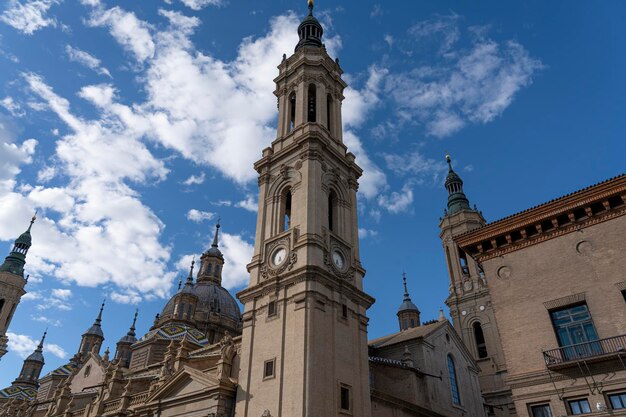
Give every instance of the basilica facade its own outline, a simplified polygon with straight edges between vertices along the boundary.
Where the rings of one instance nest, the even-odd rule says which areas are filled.
[[[193,417],[349,417],[484,417],[489,416],[552,417],[569,414],[626,415],[625,318],[626,285],[623,278],[626,223],[626,176],[621,176],[490,224],[478,209],[471,206],[451,160],[445,184],[449,202],[440,223],[443,250],[450,277],[448,304],[452,323],[440,312],[439,318],[422,323],[420,309],[412,302],[406,277],[396,316],[399,325],[396,333],[369,340],[367,310],[376,300],[362,289],[365,273],[359,253],[357,191],[362,170],[343,142],[341,112],[344,84],[340,63],[329,56],[323,43],[323,28],[313,14],[313,2],[309,0],[309,12],[298,28],[299,41],[292,56],[284,56],[275,79],[278,108],[277,136],[254,166],[258,174],[259,204],[253,257],[248,265],[249,285],[236,295],[244,310],[221,284],[225,260],[219,248],[219,223],[211,244],[155,318],[151,328],[138,334],[134,315],[127,331],[121,328],[115,352],[101,351],[105,337],[101,324],[106,318],[106,304],[101,306],[92,325],[76,341],[76,352],[69,362],[41,376],[44,366],[45,334],[10,387],[0,390],[0,417],[188,416]],[[7,351],[6,333],[27,283],[24,272],[34,218],[0,268],[0,357]]]

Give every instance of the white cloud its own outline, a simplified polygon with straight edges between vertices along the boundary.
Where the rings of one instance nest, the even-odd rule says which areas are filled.
[[[78,63],[94,71],[99,74],[109,76],[107,77],[112,78],[110,73],[107,68],[101,66],[101,61],[97,58],[90,54],[82,50],[73,47],[69,45],[66,45],[66,52],[70,60]]]
[[[395,214],[409,210],[413,201],[413,191],[409,186],[405,185],[400,192],[393,192],[388,195],[379,195],[377,200],[379,205],[391,213]]]
[[[360,239],[365,239],[370,237],[374,237],[378,235],[378,232],[375,230],[363,228],[359,228],[358,231],[358,235]]]
[[[383,157],[386,162],[388,168],[396,174],[400,176],[410,176],[412,183],[422,183],[427,179],[433,184],[441,184],[448,169],[447,164],[444,162],[443,157],[439,160],[425,157],[417,150],[412,152],[403,154],[383,154]]]
[[[16,117],[20,117],[24,115],[26,113],[22,110],[21,106],[17,103],[15,101],[12,97],[8,96],[1,100],[0,101],[0,106],[4,107],[12,116]]]
[[[4,191],[10,190],[16,185],[15,178],[21,171],[20,165],[32,163],[32,157],[35,152],[37,141],[33,139],[27,139],[20,145],[13,143],[3,142],[0,138],[0,202]],[[0,239],[6,239],[9,237],[4,235],[0,226]],[[14,231],[17,225],[13,225]]]
[[[53,297],[57,298],[61,300],[68,300],[72,295],[72,291],[68,289],[53,289],[51,293]]]
[[[202,172],[198,176],[192,175],[186,179],[182,182],[183,184],[188,186],[193,185],[198,185],[204,183],[205,179],[205,174],[206,173]]]
[[[392,74],[387,77],[386,90],[397,105],[398,115],[407,114],[412,117],[399,117],[400,123],[420,121],[424,125],[428,135],[443,137],[454,134],[469,124],[484,124],[492,121],[504,112],[519,91],[532,83],[534,75],[544,67],[541,61],[532,57],[522,45],[515,41],[498,42],[485,38],[486,33],[474,37],[469,48],[457,47],[460,36],[457,14],[423,22],[413,27],[409,32],[417,38],[436,37],[439,43],[439,59],[427,66],[420,66],[408,71]]]
[[[150,34],[150,25],[145,22],[138,19],[134,13],[125,11],[118,7],[105,10],[98,7],[87,22],[92,26],[104,26],[108,28],[112,36],[128,51],[132,53],[139,62],[142,62],[154,55],[155,51],[155,45]]]
[[[215,213],[205,211],[201,211],[196,209],[192,209],[188,211],[186,216],[188,220],[198,223],[205,221],[211,220],[215,217]]]
[[[31,318],[34,321],[45,323],[55,327],[62,327],[62,323],[60,320],[51,318],[47,316],[43,315],[32,315]]]
[[[209,5],[216,6],[220,6],[225,2],[222,0],[180,0],[183,4],[192,9],[197,11]]]
[[[252,260],[254,246],[253,243],[247,241],[240,235],[235,235],[222,232],[220,242],[220,248],[223,253],[225,260],[225,265],[222,274],[222,284],[225,288],[230,289],[238,288],[249,283],[249,277],[246,266]]]
[[[115,291],[111,293],[111,299],[116,302],[122,304],[128,304],[135,305],[142,301],[141,295],[134,291],[129,291],[122,293]]]
[[[42,298],[42,296],[41,292],[37,291],[28,291],[27,293],[22,296],[20,300],[23,301],[28,301],[37,300]]]
[[[56,168],[52,166],[44,166],[37,174],[37,181],[42,182],[40,183],[45,183],[49,181],[55,177],[56,173]]]
[[[8,348],[24,359],[34,351],[39,343],[39,340],[32,339],[30,336],[18,334],[11,332],[6,332],[9,339]],[[44,342],[44,346],[43,349],[44,355],[48,352],[59,358],[63,359],[67,357],[67,353],[58,345]]]
[[[256,198],[252,195],[248,195],[244,200],[240,201],[235,204],[235,207],[242,208],[251,212],[257,213],[258,209],[258,201],[256,201]]]
[[[56,26],[55,19],[47,17],[46,14],[52,5],[60,3],[58,0],[25,0],[23,3],[18,0],[9,0],[8,6],[0,16],[0,20],[16,29],[24,34],[31,35],[39,29],[49,26]]]

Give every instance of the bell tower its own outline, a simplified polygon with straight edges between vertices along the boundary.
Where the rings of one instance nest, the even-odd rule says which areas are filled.
[[[485,226],[486,222],[480,211],[470,207],[469,200],[464,192],[462,179],[453,169],[450,155],[446,155],[449,171],[444,185],[448,193],[447,209],[439,225],[443,248],[450,278],[449,295],[446,300],[455,329],[477,362],[480,369],[479,378],[481,388],[490,416],[506,417],[514,415],[514,408],[511,397],[511,392],[504,382],[506,375],[506,366],[497,328],[486,277],[480,265],[468,255],[455,243],[454,236]]]
[[[36,215],[33,215],[30,224],[25,232],[20,235],[15,241],[12,250],[0,266],[0,359],[7,351],[8,338],[6,335],[13,316],[22,296],[26,293],[24,288],[28,280],[28,276],[24,279],[24,267],[26,263],[26,256],[32,244],[31,229],[36,219]]]
[[[363,291],[362,281],[365,273],[359,258],[357,214],[357,181],[362,172],[342,141],[341,106],[345,85],[339,64],[329,56],[322,42],[323,28],[313,14],[313,3],[309,0],[309,13],[298,27],[299,41],[291,58],[284,56],[275,80],[279,111],[277,137],[255,165],[259,178],[259,203],[254,254],[248,268],[250,278],[249,287],[237,295],[244,306],[241,363],[236,409],[236,417],[270,415],[274,417],[342,416],[347,414],[366,417],[371,416],[366,312],[375,300]]]

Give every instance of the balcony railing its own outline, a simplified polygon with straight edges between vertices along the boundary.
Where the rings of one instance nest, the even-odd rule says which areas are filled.
[[[544,358],[547,366],[550,368],[557,368],[576,363],[578,361],[583,360],[591,362],[609,359],[620,356],[626,357],[626,335],[621,335],[608,338],[566,346],[560,348],[543,351]]]

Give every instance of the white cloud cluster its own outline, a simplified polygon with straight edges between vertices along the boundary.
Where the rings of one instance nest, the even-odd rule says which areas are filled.
[[[400,192],[393,192],[388,195],[379,195],[377,200],[379,205],[391,213],[395,214],[409,210],[414,199],[413,189],[409,185],[405,185]]]
[[[20,117],[24,115],[25,113],[21,107],[12,97],[8,96],[0,100],[0,106],[4,107],[12,116],[16,117]]]
[[[87,52],[71,46],[66,44],[66,52],[70,60],[78,63],[94,71],[99,74],[108,76],[109,78],[113,78],[112,77],[108,69],[102,66],[100,60]]]
[[[196,209],[192,209],[187,212],[186,218],[191,221],[198,223],[205,221],[211,220],[215,217],[215,213],[205,211],[201,211]]]
[[[6,332],[9,339],[8,348],[9,350],[14,352],[24,359],[33,352],[37,347],[40,341],[34,339],[27,335],[18,334],[11,332]],[[58,345],[44,342],[43,354],[50,353],[59,358],[63,359],[67,357],[67,353],[63,348]]]
[[[192,9],[197,11],[200,10],[205,7],[210,5],[215,6],[220,6],[225,2],[222,0],[180,0],[183,4]]]
[[[25,0],[23,3],[18,0],[9,0],[8,5],[5,10],[0,16],[1,21],[13,27],[24,34],[31,35],[39,29],[49,26],[56,26],[55,19],[48,17],[47,13],[52,5],[60,3],[60,0]]]
[[[183,181],[182,184],[189,186],[192,185],[198,185],[204,183],[205,179],[205,173],[201,171],[200,175],[192,175]]]
[[[410,176],[412,182],[417,183],[422,183],[427,181],[433,184],[440,184],[447,171],[447,166],[443,159],[437,160],[425,157],[420,151],[417,150],[412,152],[403,154],[382,154],[388,169],[400,176]]]
[[[469,48],[457,48],[460,32],[457,26],[458,16],[454,15],[424,22],[413,27],[411,31],[415,37],[436,36],[441,37],[439,53],[441,60],[434,64],[417,67],[412,70],[393,74],[387,77],[386,90],[396,103],[400,115],[407,114],[424,124],[427,134],[437,137],[445,137],[453,134],[469,124],[492,122],[497,117],[509,106],[518,92],[532,83],[534,75],[544,67],[541,61],[532,57],[522,45],[515,41],[509,41],[500,43],[484,37],[485,33],[481,32],[482,36],[475,36]]]

